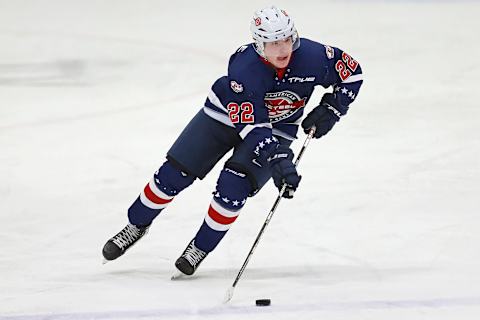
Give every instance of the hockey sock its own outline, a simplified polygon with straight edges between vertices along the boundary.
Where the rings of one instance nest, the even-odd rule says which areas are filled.
[[[212,200],[207,214],[195,238],[195,246],[206,252],[211,252],[217,246],[238,216],[247,199],[248,195],[251,190],[251,185],[245,174],[237,172],[228,168],[224,168],[221,173],[217,183],[217,187]]]
[[[167,160],[155,173],[153,177],[140,194],[128,210],[128,216],[130,223],[139,226],[149,226],[159,213],[172,201],[175,196],[194,182],[195,177],[184,172],[175,167]]]

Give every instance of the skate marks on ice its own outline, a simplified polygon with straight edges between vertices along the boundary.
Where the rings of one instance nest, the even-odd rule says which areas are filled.
[[[9,63],[4,63],[0,64],[0,86],[19,86],[42,87],[64,87],[69,86],[84,87],[93,85],[84,79],[84,75],[88,67],[94,67],[102,66],[102,62],[92,66],[90,61],[78,59],[58,59],[56,60],[37,62]],[[114,67],[118,67],[114,61],[113,63]]]
[[[411,267],[374,269],[363,266],[335,265],[310,265],[306,266],[258,267],[253,267],[245,269],[245,276],[242,282],[262,280],[273,280],[286,279],[290,281],[320,284],[333,284],[345,282],[369,282],[382,281],[386,279],[408,276],[414,274],[427,274],[432,271],[430,268],[417,268]],[[226,280],[233,280],[238,272],[237,268],[200,268],[194,275],[188,276],[173,268],[150,269],[147,270],[136,269],[132,270],[113,270],[105,272],[111,277],[121,277],[125,276],[132,277],[138,276],[153,277],[157,279],[180,281]],[[166,258],[162,258],[163,262],[171,262]],[[109,262],[108,265],[114,265]]]
[[[290,281],[300,282],[304,281],[308,283],[325,284],[333,284],[345,282],[360,281],[370,282],[381,281],[386,279],[412,275],[413,274],[427,274],[433,270],[429,268],[411,267],[383,268],[374,268],[370,266],[358,265],[349,265],[332,264],[328,265],[308,265],[298,266],[258,267],[254,266],[246,268],[241,282],[252,280],[275,280],[286,279]],[[194,279],[231,279],[233,281],[238,272],[238,269],[232,268],[223,269],[219,268],[206,268],[197,270],[194,276],[184,277]]]
[[[119,87],[132,86],[124,79],[129,78],[139,79],[138,75],[144,75],[155,70],[158,74],[173,73],[172,66],[185,69],[189,68],[179,61],[194,61],[200,59],[218,62],[224,57],[214,51],[169,41],[144,40],[126,36],[103,36],[92,34],[82,34],[71,32],[52,32],[3,30],[0,34],[0,38],[10,44],[11,50],[16,49],[21,53],[26,42],[31,48],[39,45],[52,48],[59,47],[63,50],[52,51],[44,58],[18,56],[0,64],[0,87],[25,88],[32,90],[44,89],[55,90],[52,95],[61,94],[66,87],[76,88],[75,95],[95,96],[92,90],[114,85],[115,91],[124,91]],[[65,111],[32,119],[26,118],[0,124],[0,131],[14,129],[59,124],[81,120],[87,120],[146,109],[152,109],[175,102],[192,99],[204,94],[205,90],[194,85],[190,85],[183,91],[165,95],[159,99],[152,99],[138,103],[118,102],[114,101],[108,106],[77,110]],[[162,90],[166,90],[184,78],[170,76],[168,81],[155,79]],[[130,56],[117,54],[114,58],[108,53],[112,51],[121,52],[131,52]],[[161,64],[154,58],[146,60],[145,56],[162,58]],[[64,58],[64,56],[74,56],[71,58]],[[89,45],[82,45],[85,41]],[[153,81],[147,81],[148,85]]]
[[[190,317],[197,318],[202,317],[246,315],[254,316],[257,314],[261,315],[268,312],[270,315],[295,314],[328,311],[332,312],[373,310],[416,309],[439,309],[465,307],[475,307],[480,306],[480,297],[460,297],[453,298],[390,300],[377,300],[320,302],[313,304],[294,304],[272,305],[268,309],[251,306],[235,306],[227,305],[188,309],[184,308],[166,308],[154,310],[132,310],[100,312],[89,312],[49,314],[37,314],[10,316],[0,316],[0,320],[38,320],[42,319],[57,320],[76,320],[99,319],[103,320],[116,319],[141,319],[178,318]]]
[[[37,87],[90,86],[98,83],[91,80],[110,81],[118,77],[112,77],[112,73],[119,73],[123,69],[139,62],[119,59],[113,59],[111,54],[105,55],[106,49],[121,46],[130,50],[154,52],[158,55],[161,54],[163,59],[173,55],[177,60],[180,55],[196,55],[213,62],[221,61],[224,57],[215,51],[188,45],[189,44],[172,41],[136,38],[132,36],[112,36],[73,32],[31,31],[3,30],[0,34],[2,40],[21,53],[26,43],[30,45],[43,46],[57,49],[50,53],[51,59],[41,60],[37,57],[26,59],[20,54],[16,59],[11,59],[13,63],[0,63],[0,86],[26,86]],[[53,58],[56,56],[63,57],[57,53],[65,51],[71,56],[74,52],[76,56],[91,57],[91,53],[95,52],[99,58],[94,59],[72,58],[68,59],[62,58]],[[87,50],[84,45],[79,47],[79,43],[89,43]],[[68,44],[68,50],[59,45]],[[109,70],[108,74],[99,71]],[[96,72],[92,78],[92,71]]]

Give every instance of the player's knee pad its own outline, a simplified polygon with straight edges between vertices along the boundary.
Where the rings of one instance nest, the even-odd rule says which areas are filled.
[[[161,191],[170,196],[175,196],[193,183],[196,177],[185,172],[184,172],[175,166],[169,161],[166,161],[154,175],[154,180],[156,185]]]
[[[249,184],[249,190],[248,197],[253,197],[265,184],[271,177],[271,173],[269,167],[260,167],[254,164],[250,161],[237,161],[237,159],[230,159],[227,163],[228,167],[237,172],[245,173],[246,179],[245,179]]]
[[[241,209],[245,203],[248,196],[252,190],[251,184],[246,174],[242,172],[232,169],[227,166],[222,171],[219,177],[214,195],[215,200],[223,207],[227,209],[236,211]]]

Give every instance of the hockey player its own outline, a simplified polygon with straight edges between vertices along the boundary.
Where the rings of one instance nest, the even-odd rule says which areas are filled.
[[[220,159],[233,148],[233,154],[224,164],[204,220],[195,236],[175,263],[176,268],[184,274],[192,275],[203,260],[217,246],[238,216],[248,198],[254,196],[271,177],[279,191],[285,183],[287,187],[283,196],[291,199],[301,179],[292,161],[293,153],[289,146],[296,137],[299,122],[306,133],[313,125],[316,129],[314,138],[319,138],[328,133],[337,122],[347,113],[350,103],[355,100],[362,82],[362,71],[357,61],[340,49],[299,37],[291,17],[284,11],[272,6],[256,12],[251,22],[251,31],[254,42],[240,47],[229,59],[228,75],[220,77],[213,85],[203,107],[185,128],[167,153],[165,161],[128,210],[129,224],[104,245],[103,254],[106,260],[115,260],[145,235],[152,222],[180,192],[192,184],[197,178],[203,179]],[[305,107],[316,85],[333,89],[324,95],[319,104],[301,121]]]

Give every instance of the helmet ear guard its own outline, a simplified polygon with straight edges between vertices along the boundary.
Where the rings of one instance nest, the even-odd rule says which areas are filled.
[[[254,48],[259,55],[265,58],[264,47],[264,42],[272,42],[285,39],[292,36],[293,50],[297,50],[300,45],[300,39],[297,31],[294,25],[293,20],[284,10],[281,10],[274,6],[270,6],[255,12],[255,13],[251,22],[250,28],[254,42]]]

